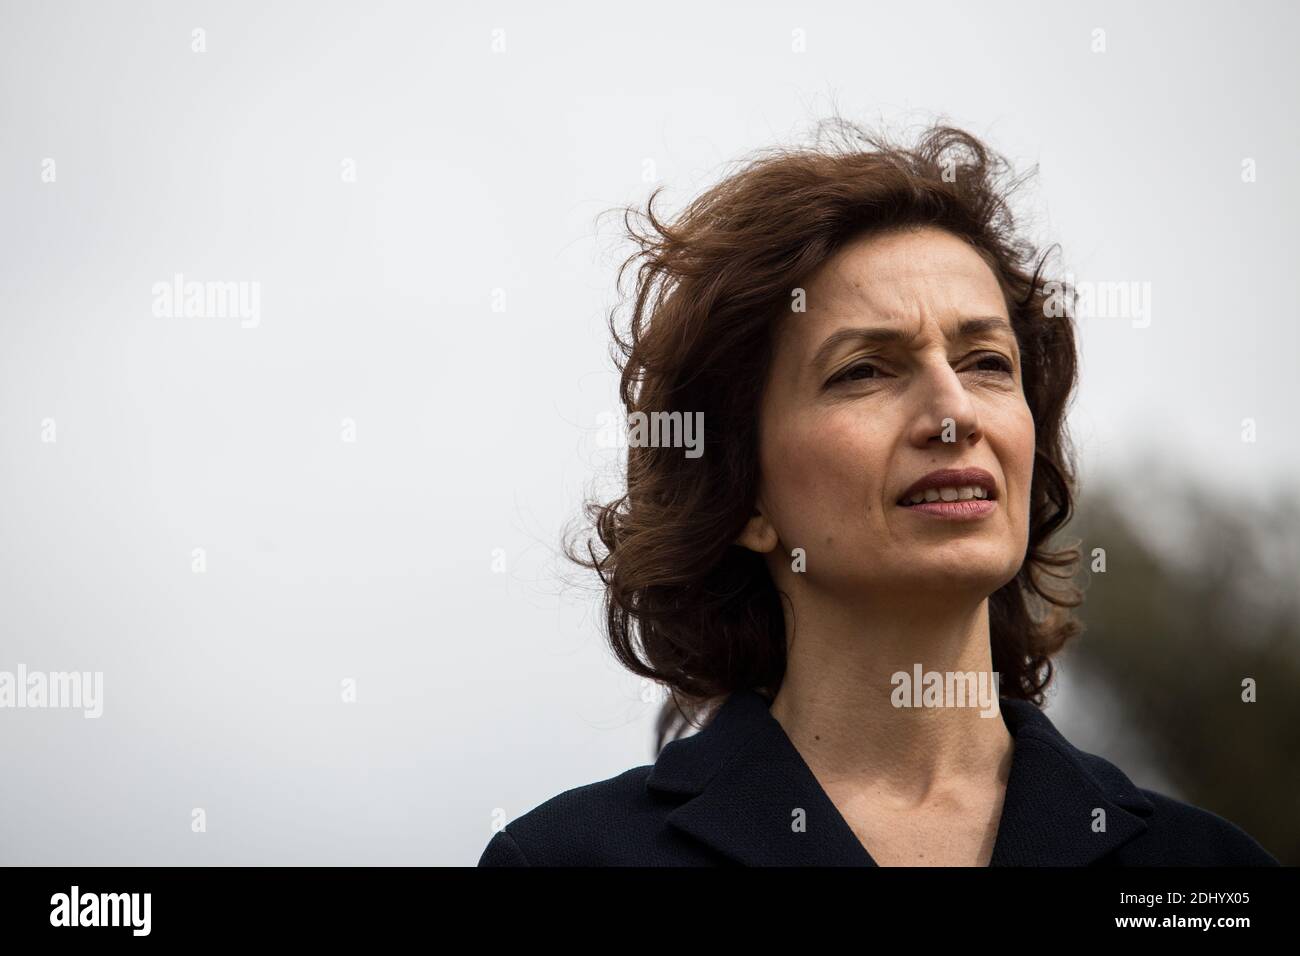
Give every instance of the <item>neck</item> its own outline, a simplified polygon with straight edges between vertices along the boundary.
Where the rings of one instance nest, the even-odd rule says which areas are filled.
[[[994,698],[987,597],[965,601],[940,600],[938,595],[894,595],[888,603],[873,601],[870,606],[847,607],[843,602],[810,600],[808,593],[797,595],[787,622],[788,669],[770,711],[817,776],[829,785],[867,792],[898,806],[916,807],[948,798],[965,788],[1006,778],[1014,742],[999,713],[984,718],[978,696],[957,707],[945,695],[942,706],[895,706],[904,689],[911,703],[915,670],[942,674],[974,672]],[[902,691],[894,674],[908,675]]]

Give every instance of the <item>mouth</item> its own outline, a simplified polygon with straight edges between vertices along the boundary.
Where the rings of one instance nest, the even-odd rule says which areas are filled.
[[[998,496],[996,483],[991,474],[984,469],[968,468],[964,469],[944,469],[927,474],[912,484],[897,500],[897,505],[919,513],[952,518],[980,518],[995,510]]]

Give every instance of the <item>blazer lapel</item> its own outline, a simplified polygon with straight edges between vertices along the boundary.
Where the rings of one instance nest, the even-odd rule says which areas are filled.
[[[1066,741],[1045,714],[1028,701],[1003,699],[1001,705],[1004,719],[1015,738],[1015,752],[991,865],[1014,866],[1078,866],[1092,864],[1148,829],[1146,818],[1155,808],[1120,770],[1100,757],[1082,752]]]
[[[748,689],[730,695],[704,731],[669,743],[660,754],[645,785],[653,791],[689,797],[667,816],[667,823],[743,865],[876,866],[771,712],[764,697]],[[1152,806],[1113,765],[1074,749],[1032,703],[1002,699],[1003,718],[1016,741],[1011,772],[990,866],[1083,865],[1097,860],[1145,830]]]
[[[745,866],[801,865],[870,866],[875,864],[803,760],[777,720],[771,716],[766,699],[754,691],[743,691],[732,694],[701,733],[669,743],[663,750],[646,782],[648,787],[665,792],[695,795],[668,815],[667,822]]]

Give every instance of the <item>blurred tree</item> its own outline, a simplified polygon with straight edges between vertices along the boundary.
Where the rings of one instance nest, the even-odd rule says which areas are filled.
[[[1079,538],[1085,603],[1078,609],[1087,630],[1066,656],[1109,684],[1126,707],[1126,725],[1143,735],[1161,773],[1182,790],[1182,798],[1239,824],[1285,864],[1300,864],[1300,590],[1300,507],[1290,493],[1274,495],[1265,507],[1216,497],[1199,489],[1159,483],[1146,473],[1138,484],[1142,501],[1114,487],[1087,490],[1078,516],[1061,539]],[[1249,677],[1257,684],[1257,702],[1243,703],[1243,681]],[[1105,572],[1091,570],[1100,553],[1104,552]]]

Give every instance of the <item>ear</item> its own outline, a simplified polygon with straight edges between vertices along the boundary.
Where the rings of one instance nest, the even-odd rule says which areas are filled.
[[[761,511],[756,510],[740,534],[736,539],[735,543],[760,554],[768,553],[775,549],[778,543],[778,535],[776,529]]]

